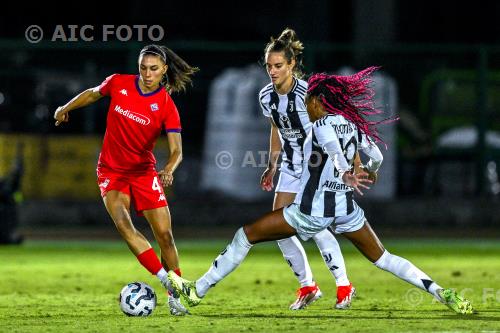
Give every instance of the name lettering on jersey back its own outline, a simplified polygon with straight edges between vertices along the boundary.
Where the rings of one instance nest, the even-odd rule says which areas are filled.
[[[337,190],[346,191],[350,191],[351,189],[350,187],[344,184],[339,183],[335,181],[332,181],[326,180],[324,184],[321,186],[332,190]]]
[[[328,116],[325,116],[315,122],[315,126],[319,128],[319,127],[329,125],[331,125],[337,134],[349,134],[356,130],[356,129],[355,125],[348,123],[350,124],[334,124],[330,122],[326,122],[328,121]]]
[[[150,124],[150,119],[147,117],[138,113],[129,110],[125,110],[118,105],[116,105],[114,110],[123,116],[145,126]]]
[[[335,130],[337,134],[347,134],[351,133],[356,129],[354,125],[348,124],[334,125],[332,124],[333,129]]]

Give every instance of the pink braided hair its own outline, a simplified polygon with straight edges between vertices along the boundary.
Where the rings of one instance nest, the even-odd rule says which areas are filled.
[[[374,93],[370,86],[373,81],[371,74],[381,67],[371,66],[355,74],[346,76],[330,75],[323,73],[313,74],[308,81],[308,85],[307,96],[317,96],[327,112],[340,115],[350,121],[364,134],[375,139],[376,142],[381,141],[376,127],[380,124],[398,120],[398,118],[391,118],[380,121],[368,121],[364,117],[382,113],[383,111],[376,108],[373,101]]]

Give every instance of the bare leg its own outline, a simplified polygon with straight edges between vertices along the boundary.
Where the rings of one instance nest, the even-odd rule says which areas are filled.
[[[114,190],[108,192],[103,199],[105,206],[115,225],[118,231],[127,244],[130,249],[136,256],[151,248],[150,244],[144,236],[133,225],[130,215],[130,198],[127,194]]]
[[[296,230],[289,225],[285,220],[283,214],[283,209],[281,209],[268,213],[251,224],[243,226],[244,231],[248,240],[252,244],[254,244],[266,241],[276,240],[296,235]]]
[[[278,209],[283,208],[294,202],[295,197],[297,193],[283,192],[276,192],[274,197],[273,206],[273,210],[277,210]]]
[[[165,270],[177,270],[179,267],[179,260],[177,251],[172,233],[171,218],[168,206],[149,210],[144,210],[143,213],[151,227],[161,250],[161,264]],[[189,313],[179,300],[179,296],[172,287],[170,282],[167,280],[165,285],[168,291],[168,306],[172,315],[182,316]]]
[[[238,267],[245,258],[253,244],[266,241],[276,240],[295,235],[296,231],[286,222],[283,216],[283,208],[265,215],[253,223],[238,229],[231,243],[220,254],[214,261],[210,268],[201,278],[196,281],[196,292],[198,296],[203,297],[210,288],[214,286]]]
[[[166,270],[174,270],[179,268],[179,259],[172,232],[171,219],[170,213],[168,207],[163,207],[155,209],[147,210],[142,212],[149,223],[153,231],[155,237],[161,249],[161,253],[162,263],[167,265]]]
[[[372,262],[376,261],[381,257],[385,250],[385,249],[366,219],[364,226],[360,229],[354,232],[343,233],[343,235],[351,241],[366,258]]]
[[[385,250],[382,244],[366,220],[364,225],[360,230],[353,232],[343,233],[358,249],[367,259],[374,263],[377,267],[389,272],[421,289],[430,293],[439,299],[438,291],[442,288],[436,283],[425,273],[415,266],[409,261],[401,257],[392,254]]]

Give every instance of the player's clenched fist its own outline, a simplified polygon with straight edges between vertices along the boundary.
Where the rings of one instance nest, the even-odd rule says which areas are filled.
[[[269,191],[270,191],[274,188],[273,179],[276,169],[274,168],[267,168],[262,175],[260,183],[262,190]]]
[[[173,176],[173,172],[170,170],[163,170],[159,172],[158,173],[158,174],[160,177],[161,182],[163,187],[167,187],[172,185],[174,177]]]
[[[69,113],[65,112],[64,113],[64,108],[61,106],[59,106],[56,110],[54,114],[54,118],[56,121],[55,125],[57,126],[61,124],[63,122],[68,122],[69,120]]]

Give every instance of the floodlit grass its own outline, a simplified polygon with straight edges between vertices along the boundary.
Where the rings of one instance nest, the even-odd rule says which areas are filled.
[[[0,332],[276,332],[325,332],[368,331],[373,332],[500,331],[500,243],[492,241],[450,241],[401,240],[384,242],[391,252],[405,257],[422,269],[444,287],[452,287],[471,300],[478,313],[472,316],[457,316],[427,294],[373,266],[347,242],[342,243],[349,276],[359,293],[350,310],[333,310],[336,288],[332,278],[313,243],[306,246],[314,275],[325,296],[305,310],[293,312],[288,310],[298,284],[275,243],[261,244],[254,247],[242,265],[210,292],[199,306],[191,309],[192,315],[180,318],[171,316],[165,304],[166,297],[159,282],[142,268],[123,242],[28,242],[21,246],[0,246]],[[132,281],[143,281],[153,286],[159,297],[159,304],[152,316],[145,318],[131,318],[122,314],[118,305],[118,293],[125,284]],[[182,272],[186,278],[196,278],[206,271],[215,257],[227,245],[227,241],[178,241]]]

